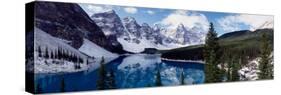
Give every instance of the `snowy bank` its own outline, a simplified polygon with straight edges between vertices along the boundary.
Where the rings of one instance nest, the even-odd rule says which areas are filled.
[[[169,61],[182,62],[187,62],[198,63],[205,64],[205,62],[201,60],[179,60],[173,59],[161,58],[161,60]]]

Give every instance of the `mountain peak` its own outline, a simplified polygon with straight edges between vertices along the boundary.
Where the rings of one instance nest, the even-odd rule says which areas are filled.
[[[117,15],[114,10],[109,10],[101,12],[97,13],[95,13],[90,17],[92,18],[98,17],[102,16],[100,17],[110,16]]]
[[[149,27],[149,24],[145,23],[144,23],[140,26],[145,27]]]
[[[186,30],[185,26],[181,23],[180,23],[177,28],[177,30],[179,30],[186,31]]]
[[[185,26],[181,23],[177,26],[179,27],[183,27]]]
[[[128,22],[126,23],[132,22],[136,22],[135,18],[130,16],[123,18],[123,19],[125,23]]]

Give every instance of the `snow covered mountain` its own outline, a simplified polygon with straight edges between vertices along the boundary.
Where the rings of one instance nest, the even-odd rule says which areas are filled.
[[[97,25],[101,28],[103,32],[106,36],[115,35],[118,37],[123,36],[128,36],[128,33],[126,32],[124,27],[120,18],[115,12],[114,10],[108,10],[108,11],[101,13],[97,13],[92,15],[91,18],[91,19],[95,21]]]
[[[141,38],[141,30],[140,32],[141,27],[137,22],[135,19],[136,18],[130,17],[125,17],[124,19],[123,17],[123,22],[126,29],[130,34],[136,38]]]
[[[143,23],[141,26],[140,30],[141,36],[142,37],[148,40],[155,40],[154,36],[156,35],[153,35],[157,33],[154,33],[153,29],[146,23]]]
[[[123,50],[121,45],[117,42],[117,39],[113,36],[114,37],[109,37],[104,34],[103,31],[87,14],[78,4],[72,3],[61,3],[47,2],[41,1],[43,2],[37,2],[35,5],[35,13],[36,11],[35,20],[35,26],[41,29],[45,32],[55,37],[63,39],[68,40],[70,45],[76,49],[80,48],[83,43],[83,39],[85,38],[102,47],[109,51],[114,52],[119,52]]]
[[[191,29],[187,29],[183,24],[179,24],[177,28],[175,29],[167,29],[167,27],[157,24],[153,25],[152,27],[148,24],[147,23],[139,24],[134,17],[125,17],[121,20],[120,18],[114,10],[107,10],[109,11],[97,13],[92,15],[91,18],[94,22],[96,22],[98,26],[102,29],[104,34],[109,38],[117,38],[117,40],[122,46],[125,51],[127,51],[137,53],[141,52],[146,48],[168,49],[181,47],[189,45],[200,44],[202,44],[204,39],[205,34],[201,32],[199,27],[194,27]]]

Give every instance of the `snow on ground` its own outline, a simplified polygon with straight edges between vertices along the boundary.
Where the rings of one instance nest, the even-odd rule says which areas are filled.
[[[160,59],[168,61],[181,62],[193,62],[198,63],[205,64],[205,62],[201,60],[180,60],[176,59],[178,60],[172,59],[162,58]]]
[[[86,70],[88,67],[86,63],[80,64],[81,69],[75,69],[75,63],[73,62],[63,60],[53,59],[47,59],[39,57],[35,60],[35,63],[34,67],[35,65],[34,72],[37,73],[54,73],[71,72],[76,72]]]
[[[258,67],[260,59],[261,58],[256,58],[254,59],[249,61],[248,64],[247,64],[241,68],[238,72],[239,72],[240,80],[256,80],[258,79],[258,75],[257,73],[259,72]]]
[[[244,66],[238,71],[240,76],[240,80],[257,80],[258,78],[258,73],[260,72],[259,70],[259,66],[258,68],[259,64],[259,61],[262,59],[260,57],[256,58],[247,62],[249,63]],[[269,57],[271,58],[270,64],[274,64],[273,59],[273,52],[272,52]]]
[[[35,56],[34,60],[30,59],[28,61],[26,65],[27,65],[27,71],[37,73],[50,73],[71,72],[85,71],[84,70],[90,71],[94,70],[99,67],[101,61],[101,57],[104,57],[106,63],[118,57],[118,55],[112,53],[93,43],[86,39],[84,39],[84,42],[82,46],[78,50],[74,48],[67,44],[67,43],[71,43],[69,41],[62,39],[61,39],[54,37],[38,28],[35,28],[35,40],[34,38],[35,44],[35,49],[36,49],[34,54]],[[61,59],[53,59],[41,57],[38,56],[38,47],[40,47],[42,52],[45,53],[45,49],[48,48],[48,52],[52,52],[58,49],[58,48],[62,48],[80,57],[84,60],[84,63],[79,63],[69,61]],[[75,70],[75,65],[77,66],[77,63],[81,68],[77,69],[77,68]],[[86,59],[88,59],[90,64],[86,64]],[[88,55],[94,58],[93,59],[87,56]]]
[[[47,33],[36,27],[35,28],[34,32],[35,36],[34,42],[35,42],[34,60],[30,59],[28,59],[27,66],[27,71],[37,73],[50,73],[69,72],[75,72],[79,71],[84,70],[87,68],[86,62],[87,56],[83,54],[77,50],[66,43],[68,41],[54,37]],[[43,54],[45,53],[46,47],[48,50],[50,52],[48,53],[53,52],[59,48],[63,48],[63,50],[67,50],[67,51],[72,53],[78,56],[84,60],[84,63],[80,63],[80,69],[75,69],[74,66],[75,68],[74,64],[79,64],[77,63],[76,63],[68,61],[61,59],[62,60],[57,59],[53,59],[41,57],[38,56],[38,48],[40,47]]]
[[[92,57],[101,57],[99,58],[104,57],[108,57],[117,58],[118,56],[118,54],[115,54],[108,51],[92,42],[86,39],[84,39],[83,44],[79,49],[79,51],[80,51]]]
[[[59,47],[65,49],[63,50],[67,50],[70,51],[76,55],[78,55],[83,58],[86,58],[87,56],[83,54],[76,49],[64,42],[70,42],[68,41],[54,37],[47,33],[36,27],[35,28],[34,32],[35,36],[34,40],[35,44],[34,42],[35,49],[37,49],[39,45],[41,49],[44,53],[46,47],[49,51],[56,50],[59,48]]]

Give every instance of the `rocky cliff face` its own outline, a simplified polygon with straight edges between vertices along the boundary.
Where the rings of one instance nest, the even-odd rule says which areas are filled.
[[[96,24],[84,11],[78,4],[70,3],[60,3],[46,2],[42,1],[40,2],[36,2],[35,5],[35,26],[39,28],[55,37],[57,37],[67,41],[72,46],[77,49],[78,48],[83,44],[83,38],[85,38],[110,51],[120,51],[117,49],[122,49],[121,45],[118,43],[111,43],[111,39],[108,38]],[[115,40],[116,42],[116,39],[112,39]]]

